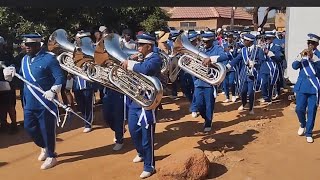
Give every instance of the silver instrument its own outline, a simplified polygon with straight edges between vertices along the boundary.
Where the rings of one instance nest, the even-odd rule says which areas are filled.
[[[162,61],[161,74],[164,74],[168,73],[169,70],[170,58],[165,52],[159,51],[159,55]]]
[[[246,72],[248,76],[254,76],[254,66],[256,63],[256,57],[258,50],[259,46],[258,45],[254,45],[253,53],[251,54],[250,58],[247,62],[246,67],[247,65],[247,72]],[[252,61],[253,62],[253,66],[251,68],[249,65],[249,61]]]
[[[179,35],[174,43],[174,48],[175,48],[177,52],[183,53],[183,55],[179,58],[178,63],[179,67],[188,73],[212,85],[218,85],[222,83],[226,75],[227,70],[226,69],[225,65],[224,65],[220,63],[215,63],[214,62],[213,67],[209,67],[203,66],[202,61],[205,58],[210,58],[209,56],[202,52],[190,43],[187,32],[185,32]]]
[[[112,83],[117,87],[122,90],[125,94],[145,108],[147,110],[153,109],[157,107],[162,99],[163,93],[163,88],[161,83],[159,79],[157,78],[134,72],[135,71],[128,71],[120,66],[115,64],[109,73],[109,78]],[[120,42],[119,40],[120,36],[116,34],[110,34],[105,37],[104,42],[105,49],[110,56],[110,59],[114,60],[118,64],[122,63],[124,61],[129,59],[128,54],[124,52],[121,48]]]
[[[170,82],[172,82],[176,81],[177,78],[181,69],[178,64],[179,59],[181,56],[181,54],[178,54],[174,56],[171,59],[171,61],[169,65],[169,78]]]
[[[74,75],[76,75],[88,81],[92,82],[87,75],[86,71],[81,68],[82,67],[76,66],[76,65],[73,59],[73,54],[76,48],[76,45],[72,43],[68,40],[68,35],[66,31],[62,29],[58,29],[51,34],[48,41],[48,50],[56,55],[62,69]]]
[[[108,77],[109,77],[108,73],[110,72],[111,67],[102,67],[98,65],[94,64],[94,55],[95,49],[94,49],[92,40],[88,37],[84,37],[80,38],[76,44],[71,43],[68,39],[68,36],[66,31],[62,29],[59,29],[54,32],[51,35],[48,42],[48,49],[56,55],[62,69],[74,75],[78,76],[87,81],[92,82],[96,82],[111,89],[115,90],[121,93],[124,93],[110,82]],[[76,65],[75,58],[75,53],[80,53],[81,56],[89,60],[80,65]]]

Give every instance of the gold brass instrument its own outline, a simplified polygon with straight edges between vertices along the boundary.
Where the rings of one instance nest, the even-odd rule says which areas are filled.
[[[109,55],[112,60],[116,63],[109,73],[109,77],[110,81],[117,87],[122,90],[125,94],[138,103],[144,108],[148,110],[156,108],[159,104],[162,98],[163,94],[163,88],[161,83],[159,79],[154,77],[148,76],[132,71],[127,70],[122,68],[122,66],[118,65],[124,61],[129,59],[128,54],[124,52],[121,48],[120,42],[119,40],[120,36],[116,34],[110,34],[105,37],[104,42],[105,49]]]
[[[74,60],[74,52],[76,48],[76,45],[72,43],[68,40],[68,36],[66,31],[62,29],[57,29],[59,30],[54,31],[49,38],[48,43],[48,50],[56,55],[58,60],[61,67],[61,68],[70,73],[78,76],[88,81],[92,82],[87,75],[87,73],[79,66],[77,66]]]
[[[198,78],[212,85],[217,85],[223,82],[227,72],[226,68],[223,64],[219,63],[215,63],[214,62],[213,67],[209,67],[203,66],[202,61],[205,58],[210,58],[209,56],[202,52],[190,43],[187,32],[184,32],[178,36],[174,43],[174,54],[179,53],[183,53],[183,55],[179,58],[178,63],[179,67],[185,71]]]
[[[313,56],[313,51],[312,47],[307,46],[309,47],[308,48],[303,50],[300,54],[301,56],[301,58],[308,57],[309,58]]]

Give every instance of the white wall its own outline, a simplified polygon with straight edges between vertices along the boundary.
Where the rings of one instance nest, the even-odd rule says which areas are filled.
[[[292,83],[296,83],[299,71],[292,69],[292,63],[298,55],[302,50],[307,48],[307,34],[312,33],[316,34],[320,37],[320,23],[318,19],[320,15],[320,7],[288,7],[286,11],[287,18],[286,33],[286,43],[285,47],[286,52],[285,52],[287,60],[287,71],[285,75]]]

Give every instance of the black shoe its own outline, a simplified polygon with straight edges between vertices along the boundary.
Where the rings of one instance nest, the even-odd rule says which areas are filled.
[[[102,104],[103,103],[102,100],[98,100],[95,104],[96,105]]]
[[[16,123],[12,124],[14,123],[10,124],[10,126],[8,130],[8,133],[11,134],[16,134],[18,132],[18,128]]]
[[[0,125],[0,132],[3,133],[8,131],[8,126],[10,126],[6,123],[4,123]]]

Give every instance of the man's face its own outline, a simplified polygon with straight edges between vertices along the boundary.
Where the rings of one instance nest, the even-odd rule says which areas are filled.
[[[270,44],[273,42],[274,38],[272,37],[266,37],[266,41],[269,45]]]
[[[318,42],[308,40],[307,42],[308,46],[308,50],[309,49],[315,50],[319,44]]]
[[[144,57],[151,52],[152,52],[152,46],[149,44],[142,43],[138,43],[138,51],[144,55]]]
[[[20,47],[22,52],[26,52],[26,48],[25,43],[21,43]]]
[[[228,36],[227,39],[228,43],[233,43],[234,39],[233,36]]]
[[[101,33],[99,32],[95,32],[94,35],[96,39],[96,40],[100,40],[101,38]]]
[[[198,40],[197,39],[193,39],[195,40],[191,41],[191,43],[193,46],[197,46],[198,44]]]
[[[203,40],[204,46],[206,49],[207,49],[211,47],[212,47],[213,43],[213,39],[209,40]]]
[[[244,44],[246,47],[250,47],[253,43],[254,42],[244,39]]]
[[[128,34],[124,34],[124,37],[125,41],[129,42],[131,38],[132,37]]]
[[[33,56],[39,52],[41,44],[39,43],[41,42],[34,42],[30,43],[25,43],[26,51],[26,52],[29,56]]]

